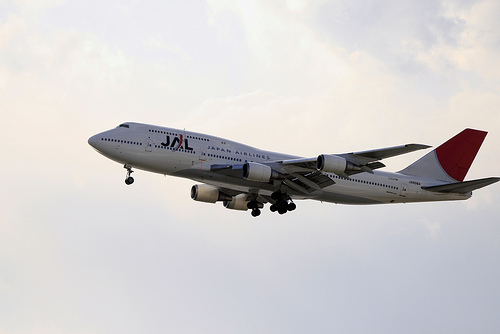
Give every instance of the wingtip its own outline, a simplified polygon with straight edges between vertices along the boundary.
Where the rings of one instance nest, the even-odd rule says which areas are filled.
[[[412,143],[410,144],[406,144],[405,147],[411,148],[415,150],[426,149],[433,147],[429,145],[421,144]]]

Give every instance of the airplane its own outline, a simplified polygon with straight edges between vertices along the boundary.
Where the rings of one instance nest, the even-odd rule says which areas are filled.
[[[196,201],[211,203],[222,202],[226,209],[250,211],[253,217],[258,217],[265,203],[270,203],[270,211],[283,214],[297,209],[294,200],[310,199],[341,204],[374,204],[464,200],[470,198],[473,191],[500,181],[499,177],[463,181],[488,132],[472,129],[466,129],[399,172],[386,172],[378,170],[386,166],[379,160],[431,147],[423,144],[409,144],[386,148],[357,152],[337,154],[322,154],[312,158],[307,158],[263,150],[223,138],[195,132],[146,124],[127,122],[115,128],[92,136],[88,141],[93,148],[106,157],[123,165],[127,171],[125,182],[129,186],[135,181],[131,175],[135,168],[155,173],[191,179],[198,183],[191,187],[191,198]]]

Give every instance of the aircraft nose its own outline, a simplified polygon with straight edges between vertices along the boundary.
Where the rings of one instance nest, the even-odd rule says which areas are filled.
[[[90,145],[95,148],[98,148],[96,147],[98,143],[100,140],[98,136],[99,135],[95,135],[91,137],[88,140],[89,145]]]

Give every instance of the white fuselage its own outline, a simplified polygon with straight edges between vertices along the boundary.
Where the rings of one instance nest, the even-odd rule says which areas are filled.
[[[117,162],[151,172],[187,178],[215,186],[243,192],[257,192],[268,197],[274,190],[271,182],[267,183],[249,181],[238,175],[230,175],[210,170],[213,165],[241,165],[247,162],[267,163],[300,157],[262,150],[222,138],[194,132],[137,123],[126,123],[114,129],[97,134],[89,139],[89,143],[103,155]],[[291,191],[290,196],[296,199],[308,198],[322,201],[346,204],[371,204],[417,202],[468,199],[472,193],[462,194],[439,193],[423,190],[421,186],[430,186],[438,184],[437,180],[428,179],[396,173],[373,171],[373,173],[364,172],[353,175],[348,179],[329,173],[322,173],[333,180],[334,184],[310,193],[309,195]]]

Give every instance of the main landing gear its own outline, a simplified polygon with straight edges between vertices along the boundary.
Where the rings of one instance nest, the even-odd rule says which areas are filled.
[[[126,164],[125,163],[124,168],[127,169],[127,173],[126,177],[125,182],[127,185],[131,185],[134,181],[134,179],[135,178],[131,177],[131,173],[133,173],[132,166],[128,164]]]
[[[257,217],[261,214],[261,210],[259,209],[259,202],[258,202],[254,200],[249,202],[248,201],[247,207],[252,210],[251,214],[253,217]],[[262,206],[262,204],[260,204],[261,208]]]
[[[288,211],[292,211],[296,209],[296,204],[292,202],[291,198],[287,195],[280,192],[282,191],[277,191],[273,193],[272,192],[271,198],[276,202],[270,206],[270,210],[273,212],[277,212],[282,215],[283,214],[287,213]]]
[[[277,212],[282,215],[288,212],[296,209],[296,204],[292,202],[291,198],[285,194],[280,191],[275,191],[277,192],[272,193],[271,197],[275,202],[269,207],[272,212]],[[251,200],[247,205],[248,209],[252,209],[251,214],[254,217],[258,217],[261,213],[261,209],[264,205],[255,200]]]

